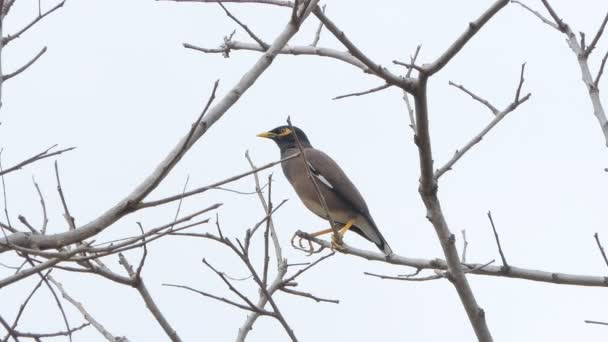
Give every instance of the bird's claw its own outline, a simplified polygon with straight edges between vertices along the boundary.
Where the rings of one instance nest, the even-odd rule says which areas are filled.
[[[322,251],[325,247],[321,246],[317,249],[315,249],[313,245],[311,240],[307,239],[305,239],[297,235],[297,234],[298,233],[294,234],[291,240],[291,244],[295,249],[303,251],[307,253],[307,256],[312,256],[310,255],[316,254]],[[307,242],[308,246],[303,246],[303,241]],[[298,240],[298,244],[296,246],[295,240],[297,236]]]
[[[332,235],[331,242],[331,249],[332,251],[336,251],[343,252],[345,249],[343,243],[334,235]]]

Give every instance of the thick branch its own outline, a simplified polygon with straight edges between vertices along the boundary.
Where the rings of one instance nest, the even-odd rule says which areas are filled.
[[[474,21],[470,22],[467,28],[447,49],[444,53],[433,62],[428,65],[424,65],[425,72],[424,73],[429,76],[437,72],[447,65],[452,58],[458,54],[458,53],[479,30],[497,13],[505,6],[509,3],[509,0],[498,0],[477,19]]]
[[[343,61],[356,67],[368,73],[368,67],[356,58],[347,52],[337,50],[323,47],[303,46],[286,46],[277,52],[279,54],[292,55],[296,56],[301,55],[305,55],[327,57]],[[207,53],[226,53],[232,50],[242,50],[264,52],[264,49],[257,44],[232,40],[224,41],[224,46],[218,49],[210,49],[204,48],[187,43],[183,44],[185,48],[191,49]]]
[[[608,287],[608,277],[599,276],[579,275],[547,271],[518,267],[510,265],[509,270],[505,272],[503,267],[490,265],[480,268],[478,267],[485,265],[480,263],[468,263],[459,265],[463,272],[473,269],[477,269],[469,274],[498,277],[502,277],[526,280],[563,285],[585,286],[592,287]],[[384,254],[373,251],[364,250],[346,245],[344,245],[344,249],[341,253],[358,257],[372,261],[377,261],[391,264],[411,267],[420,270],[426,269],[437,270],[447,270],[447,264],[445,260],[439,259],[426,259],[406,257],[394,254],[388,260]],[[304,232],[298,231],[296,236],[315,242],[326,248],[331,248],[331,242],[313,237]]]

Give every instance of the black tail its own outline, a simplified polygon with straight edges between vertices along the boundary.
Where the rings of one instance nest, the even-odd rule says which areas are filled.
[[[385,255],[389,255],[393,253],[393,252],[389,245],[375,225],[373,223],[374,232],[373,232],[375,236],[369,236],[364,233],[362,229],[356,226],[351,227],[350,230],[358,234],[367,240],[375,244]]]

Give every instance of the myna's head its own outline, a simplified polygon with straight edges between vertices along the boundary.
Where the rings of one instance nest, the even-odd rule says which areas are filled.
[[[303,147],[310,147],[311,145],[306,135],[302,130],[297,127],[293,126],[291,128],[288,126],[279,126],[267,132],[264,132],[257,135],[258,137],[267,138],[272,140],[278,145],[281,150],[292,147],[297,147],[297,145],[294,134],[294,132]]]

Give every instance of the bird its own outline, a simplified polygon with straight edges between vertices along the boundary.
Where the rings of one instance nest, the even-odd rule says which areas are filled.
[[[281,166],[285,176],[302,202],[308,209],[321,218],[328,220],[327,211],[332,219],[342,227],[338,230],[340,239],[332,238],[332,245],[338,249],[342,247],[338,242],[346,232],[350,230],[360,235],[373,243],[387,256],[392,255],[392,250],[380,232],[371,215],[365,200],[359,191],[336,162],[322,151],[313,147],[303,129],[290,125],[284,125],[256,135],[260,137],[270,139],[279,147],[282,161]],[[318,193],[308,174],[313,176],[321,194],[326,202],[327,212],[323,206]],[[312,236],[319,236],[334,231],[330,228],[310,234]],[[299,156],[284,161],[288,157],[300,152],[299,142],[306,158]]]

